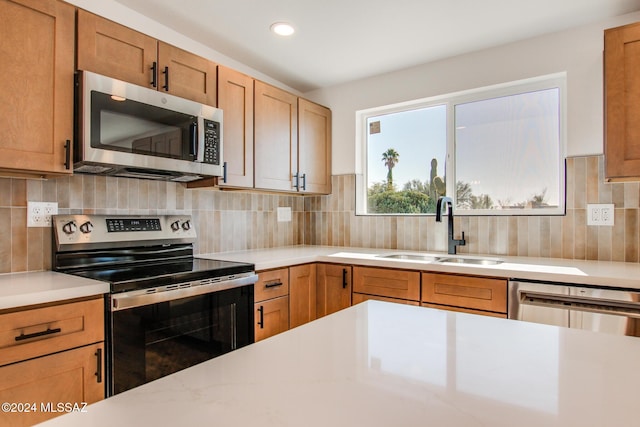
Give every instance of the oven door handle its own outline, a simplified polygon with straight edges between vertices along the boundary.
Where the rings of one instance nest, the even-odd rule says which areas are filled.
[[[257,282],[258,278],[257,274],[251,274],[243,277],[239,277],[227,280],[199,285],[191,286],[187,284],[183,287],[178,286],[174,289],[158,292],[147,293],[145,290],[112,294],[110,307],[112,312],[174,300],[211,293],[253,284]]]

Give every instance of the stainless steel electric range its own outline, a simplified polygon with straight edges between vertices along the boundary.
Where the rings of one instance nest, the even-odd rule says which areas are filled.
[[[107,350],[106,365],[107,372],[106,393],[110,396],[228,352],[254,342],[253,313],[253,285],[257,280],[253,264],[194,258],[193,245],[197,236],[192,220],[188,215],[158,215],[136,216],[102,215],[56,215],[54,219],[53,267],[57,271],[109,282],[112,291],[105,297]]]

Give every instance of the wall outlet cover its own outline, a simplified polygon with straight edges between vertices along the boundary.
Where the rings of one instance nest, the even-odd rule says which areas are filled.
[[[27,201],[27,227],[51,227],[52,223],[52,215],[58,214],[58,202],[35,202]]]
[[[612,226],[614,225],[615,209],[615,204],[587,204],[587,225],[595,225]]]
[[[278,207],[277,210],[277,221],[280,222],[290,222],[292,219],[292,214],[291,207]]]

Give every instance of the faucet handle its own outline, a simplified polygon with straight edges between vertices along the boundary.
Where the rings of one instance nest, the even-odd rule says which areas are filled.
[[[457,241],[459,246],[463,246],[466,245],[465,234],[463,230],[461,233],[461,239]]]

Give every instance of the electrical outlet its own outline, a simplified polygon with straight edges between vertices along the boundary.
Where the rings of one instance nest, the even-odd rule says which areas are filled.
[[[278,207],[277,210],[277,222],[290,222],[292,219],[292,214],[291,207]]]
[[[52,221],[52,215],[56,215],[58,212],[58,203],[54,202],[35,202],[27,201],[27,227],[51,227]]]
[[[597,225],[612,226],[614,225],[615,207],[613,204],[587,204],[587,225]]]

